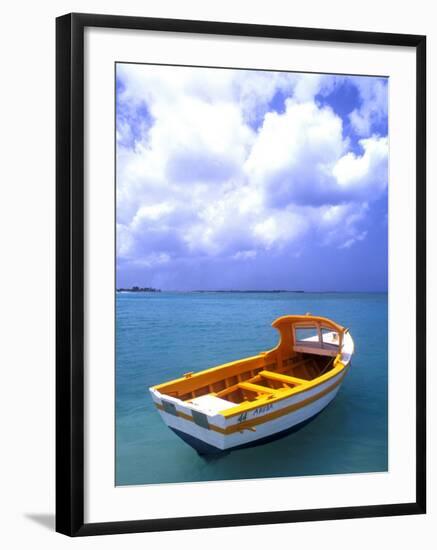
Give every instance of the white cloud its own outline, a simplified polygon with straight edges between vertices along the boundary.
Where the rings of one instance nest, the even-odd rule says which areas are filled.
[[[360,140],[360,144],[364,150],[363,154],[359,156],[352,152],[349,152],[338,160],[333,169],[333,174],[340,188],[345,189],[364,197],[374,193],[377,197],[387,184],[388,172],[387,156],[388,158],[388,140],[386,136],[382,138],[374,136],[375,137]]]
[[[323,75],[313,74],[305,74],[307,75],[302,75],[298,78],[297,83],[294,89],[293,98],[298,102],[304,102],[308,101],[313,100],[315,95],[318,93],[321,88],[324,77]]]
[[[127,65],[118,65],[118,74],[125,86],[120,99],[129,105],[128,115],[135,117],[135,106],[146,104],[151,120],[139,124],[140,136],[133,145],[126,145],[133,136],[126,121],[118,128],[119,136],[117,155],[117,253],[119,260],[148,266],[164,264],[178,258],[202,257],[225,258],[241,261],[252,260],[265,251],[275,251],[294,244],[300,250],[300,241],[311,232],[320,233],[320,242],[348,247],[367,236],[360,225],[366,214],[368,201],[379,197],[387,185],[387,139],[374,136],[361,140],[362,156],[351,152],[349,141],[343,137],[342,119],[329,108],[316,105],[315,96],[333,86],[334,79],[310,75]],[[277,92],[287,97],[282,113],[264,111]],[[362,107],[360,116],[372,117]],[[257,127],[251,123],[260,117],[262,123]]]
[[[367,202],[360,203],[352,202],[337,205],[320,207],[317,213],[317,218],[321,235],[321,244],[328,246],[335,246],[339,248],[349,248],[358,241],[364,240],[368,232],[360,229],[360,224],[365,218],[368,211],[369,207]]]
[[[328,197],[324,197],[330,186],[335,185],[332,174],[333,163],[345,152],[346,144],[342,139],[342,120],[329,108],[320,108],[313,102],[300,103],[293,100],[287,100],[285,113],[281,115],[274,112],[267,114],[245,165],[245,170],[250,181],[263,188],[266,201],[275,206],[279,207],[294,203],[304,204],[325,201]]]
[[[362,136],[369,136],[372,130],[372,126],[386,119],[388,110],[388,85],[386,79],[379,78],[355,77],[352,81],[358,90],[362,103],[360,107],[353,110],[349,115],[350,121],[355,131]]]
[[[355,236],[348,239],[342,244],[341,244],[339,248],[349,248],[354,245],[357,241],[361,241],[365,239],[367,235],[367,231],[362,231]]]

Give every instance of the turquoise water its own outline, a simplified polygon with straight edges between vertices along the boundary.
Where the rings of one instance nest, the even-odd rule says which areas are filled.
[[[386,471],[388,462],[387,433],[387,293],[179,293],[163,292],[159,293],[118,293],[116,301],[116,485],[123,485],[219,480]],[[298,432],[262,446],[235,451],[221,457],[208,460],[199,456],[164,424],[154,406],[148,391],[149,386],[177,377],[186,372],[200,370],[257,353],[275,346],[277,342],[277,332],[269,326],[276,317],[286,314],[303,314],[307,312],[329,317],[350,329],[356,348],[351,368],[335,400],[313,421]]]

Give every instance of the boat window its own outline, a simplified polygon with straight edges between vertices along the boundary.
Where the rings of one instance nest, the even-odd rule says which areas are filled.
[[[300,342],[307,341],[319,342],[319,337],[317,328],[315,327],[295,327],[295,341],[296,343]]]
[[[322,342],[323,344],[338,345],[339,343],[339,335],[337,331],[327,328],[323,327],[321,328]]]

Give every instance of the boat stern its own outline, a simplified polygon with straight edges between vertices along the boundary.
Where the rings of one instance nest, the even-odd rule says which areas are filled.
[[[196,398],[189,403],[184,402],[179,399],[161,393],[155,388],[151,386],[150,391],[155,405],[164,423],[182,439],[194,448],[201,454],[210,454],[219,453],[225,450],[225,418],[218,411],[234,405],[216,397],[207,395]]]

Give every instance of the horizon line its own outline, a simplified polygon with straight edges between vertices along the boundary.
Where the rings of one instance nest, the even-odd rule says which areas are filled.
[[[128,288],[120,287],[115,289],[116,292],[150,293],[168,292],[189,293],[266,293],[388,293],[388,289],[382,290],[377,289],[373,290],[335,290],[331,289],[327,290],[305,290],[297,289],[299,290],[281,289],[161,289],[149,287],[151,289],[143,290],[134,290],[134,287]]]

